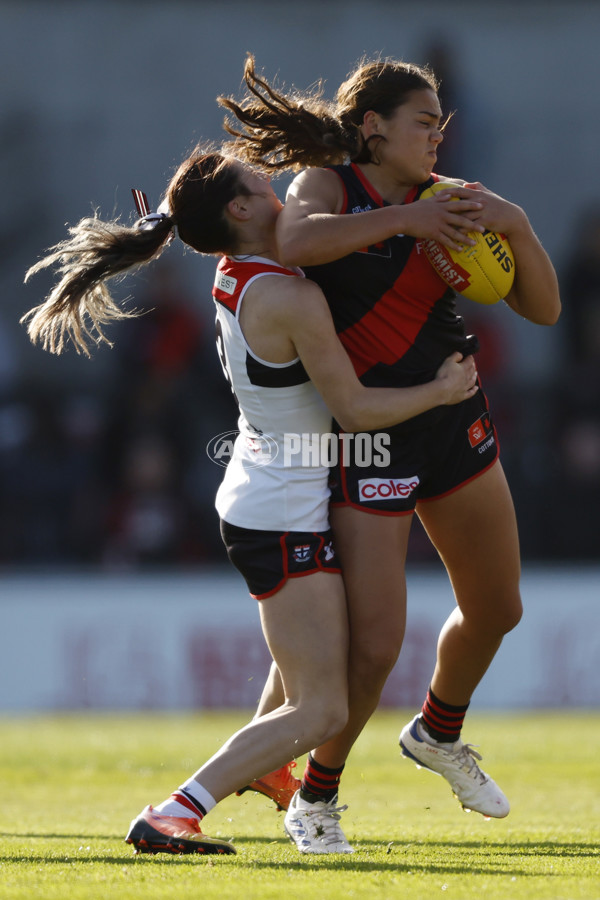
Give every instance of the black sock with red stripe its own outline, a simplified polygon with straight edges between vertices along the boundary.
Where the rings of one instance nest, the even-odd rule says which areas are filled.
[[[311,803],[321,801],[330,802],[338,793],[339,785],[344,766],[337,768],[328,768],[320,764],[309,754],[302,780],[300,790],[300,795],[303,800]]]
[[[454,706],[446,703],[437,698],[430,687],[421,712],[421,724],[428,734],[438,742],[453,743],[459,739],[464,720],[469,704],[462,706]]]

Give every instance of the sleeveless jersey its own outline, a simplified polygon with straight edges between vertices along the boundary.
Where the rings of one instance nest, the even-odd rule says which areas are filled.
[[[240,312],[247,288],[259,278],[266,276],[303,277],[301,270],[284,268],[269,260],[258,257],[235,259],[224,257],[219,263],[212,292],[216,306],[217,345],[225,374],[233,389],[239,408],[238,434],[233,445],[233,452],[217,494],[216,507],[220,517],[232,525],[251,529],[275,531],[325,531],[328,527],[328,469],[310,454],[303,459],[297,450],[303,435],[309,442],[312,435],[331,432],[331,415],[305,371],[299,358],[283,364],[272,363],[259,358],[247,343],[240,325]]]
[[[408,386],[430,381],[447,355],[464,347],[464,325],[455,308],[455,294],[436,273],[426,257],[417,239],[401,234],[332,262],[304,268],[304,273],[321,287],[329,303],[337,332],[352,361],[359,378],[366,386]],[[328,167],[341,179],[344,191],[343,214],[353,214],[390,205],[382,199],[355,164]],[[405,202],[416,202],[425,188],[438,179],[434,174],[427,182],[412,189]]]

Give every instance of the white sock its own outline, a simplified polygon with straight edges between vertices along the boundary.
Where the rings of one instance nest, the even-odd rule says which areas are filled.
[[[190,818],[194,818],[194,812],[188,807],[178,802],[176,798],[176,792],[153,808],[153,811],[164,815],[177,817]],[[200,818],[199,814],[196,813],[196,818]]]
[[[180,786],[179,790],[184,791],[202,806],[207,814],[217,805],[217,801],[205,788],[194,779],[191,778]]]
[[[216,806],[216,801],[209,792],[193,779],[189,779],[176,791],[168,798],[155,807],[154,811],[164,815],[187,818],[196,817],[200,819],[204,816],[200,810],[194,810],[188,805],[179,801],[179,791],[183,791],[190,796],[203,808],[206,814]]]

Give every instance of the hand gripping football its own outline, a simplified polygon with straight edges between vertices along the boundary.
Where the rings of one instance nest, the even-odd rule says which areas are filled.
[[[503,234],[487,231],[482,233],[474,231],[468,235],[477,242],[474,246],[465,245],[461,251],[453,250],[434,240],[421,240],[421,246],[431,264],[442,279],[457,292],[471,300],[484,305],[491,305],[506,297],[513,284],[515,268],[514,258],[509,242]],[[425,190],[419,199],[431,198],[438,192],[451,190],[457,186],[447,182],[437,182]]]

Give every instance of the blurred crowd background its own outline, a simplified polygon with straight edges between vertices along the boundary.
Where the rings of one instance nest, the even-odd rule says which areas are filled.
[[[594,177],[600,124],[598,109],[600,6],[593,2],[444,2],[295,2],[89,0],[44,2],[0,0],[0,156],[3,178],[0,226],[0,565],[4,570],[91,567],[112,570],[213,565],[225,563],[213,502],[222,471],[205,453],[212,436],[236,428],[236,411],[215,352],[210,291],[215,262],[171,246],[160,261],[114,289],[145,315],[109,328],[114,348],[98,348],[90,361],[70,351],[58,359],[30,345],[18,318],[44,297],[52,280],[43,273],[24,286],[23,273],[79,219],[97,208],[104,217],[136,218],[129,188],[142,188],[156,206],[175,166],[196,140],[222,140],[222,113],[214,100],[218,93],[239,94],[245,53],[251,50],[266,76],[303,89],[321,79],[328,97],[359,59],[380,54],[431,64],[442,81],[441,99],[445,111],[455,110],[436,171],[482,183],[524,206],[560,274],[564,312],[558,327],[543,330],[520,320],[502,304],[489,309],[461,300],[461,311],[483,347],[478,362],[500,437],[502,457],[516,501],[524,560],[598,562],[600,546],[597,512],[600,505],[600,190]],[[415,527],[411,559],[427,563],[435,557],[424,534]],[[274,184],[283,200],[287,183],[283,178]]]

